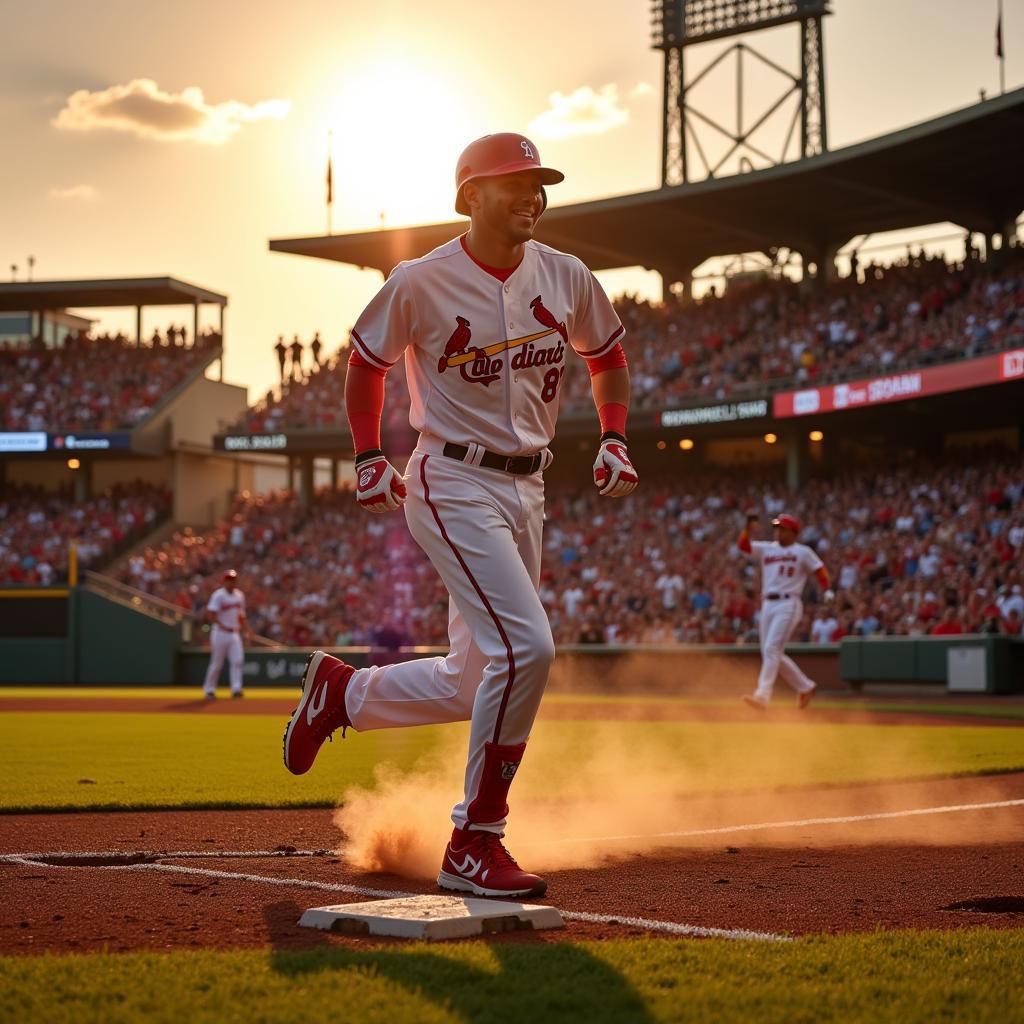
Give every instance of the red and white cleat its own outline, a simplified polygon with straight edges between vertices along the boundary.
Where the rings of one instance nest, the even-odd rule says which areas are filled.
[[[315,651],[309,658],[302,679],[302,697],[284,733],[284,762],[287,769],[297,776],[306,773],[314,762],[322,744],[339,728],[345,729],[351,725],[345,705],[345,696],[349,680],[355,669],[344,662],[321,651]]]
[[[806,708],[815,694],[818,686],[814,686],[812,689],[798,694],[798,708],[802,710]]]
[[[539,876],[523,871],[502,844],[500,835],[491,832],[474,830],[468,831],[456,828],[446,849],[438,881],[440,888],[471,893],[481,896],[509,897],[518,896],[541,897],[546,891],[546,881]]]

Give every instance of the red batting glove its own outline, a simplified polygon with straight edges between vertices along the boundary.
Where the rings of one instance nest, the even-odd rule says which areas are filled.
[[[397,509],[405,502],[407,491],[404,483],[398,473],[385,457],[380,456],[360,464],[357,468],[357,483],[356,500],[363,508],[371,512],[380,513]]]
[[[630,494],[638,485],[638,475],[628,456],[625,443],[614,438],[602,442],[594,467],[594,480],[601,496],[620,497]]]

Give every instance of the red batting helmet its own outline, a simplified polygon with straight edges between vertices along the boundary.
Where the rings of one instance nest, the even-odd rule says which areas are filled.
[[[525,136],[515,133],[495,133],[478,139],[467,146],[458,159],[456,173],[456,212],[469,217],[470,210],[463,196],[463,186],[473,179],[534,170],[540,173],[542,185],[556,184],[564,180],[564,174],[556,169],[542,166],[537,147]],[[544,207],[547,203],[546,194],[542,190]]]
[[[235,580],[238,576],[237,572],[233,569],[229,569],[224,572],[223,577],[224,580]]]
[[[792,530],[795,533],[800,533],[800,521],[794,516],[784,512],[772,520],[772,527],[779,527]]]

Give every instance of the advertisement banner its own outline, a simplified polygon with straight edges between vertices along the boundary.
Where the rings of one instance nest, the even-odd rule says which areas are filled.
[[[766,417],[769,413],[769,402],[765,399],[758,399],[693,408],[664,410],[658,413],[658,425],[662,427],[678,427],[729,422]]]
[[[48,433],[40,432],[0,432],[0,453],[78,452],[115,450],[126,450],[131,448],[131,434],[126,432]]]
[[[773,411],[776,418],[811,415],[871,406],[963,390],[1024,378],[1024,349],[1016,349],[988,356],[851,382],[779,393],[773,397]]]
[[[46,450],[47,444],[47,435],[43,432],[1,432],[0,437],[0,453],[7,453],[42,452]]]

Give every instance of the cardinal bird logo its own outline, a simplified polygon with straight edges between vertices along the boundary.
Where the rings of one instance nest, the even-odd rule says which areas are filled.
[[[564,344],[569,345],[566,326],[564,322],[558,322],[552,313],[543,305],[542,297],[539,295],[531,301],[530,306],[533,312],[535,319],[543,326],[549,328],[558,332],[561,337]]]
[[[445,345],[444,353],[438,360],[438,372],[443,374],[450,365],[457,365],[462,378],[469,383],[479,383],[487,386],[499,378],[503,362],[499,360],[492,360],[486,352],[478,347],[471,347],[471,325],[469,320],[461,316],[455,316],[457,325]]]
[[[449,357],[463,352],[468,346],[471,339],[470,321],[461,316],[456,316],[457,326],[446,343],[444,353],[440,358],[438,364],[438,372],[442,373],[447,369]]]

